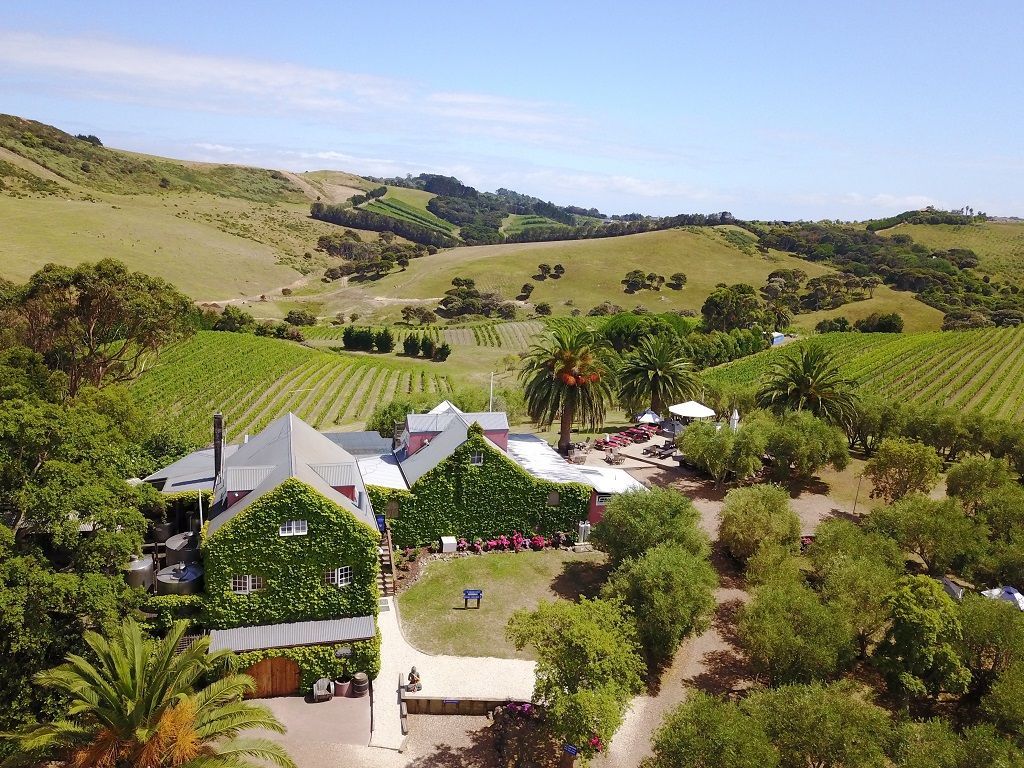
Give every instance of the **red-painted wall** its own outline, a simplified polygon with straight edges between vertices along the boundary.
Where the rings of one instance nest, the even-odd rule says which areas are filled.
[[[355,487],[352,485],[347,485],[345,486],[332,486],[332,488],[348,498],[354,502],[356,501],[356,496]]]
[[[251,491],[245,490],[247,491],[239,491],[229,492],[226,497],[225,509],[227,509],[234,505],[235,503],[246,496]]]
[[[588,516],[587,518],[591,525],[596,525],[603,519],[604,515],[605,505],[598,505],[597,500],[598,493],[592,490],[588,508]]]

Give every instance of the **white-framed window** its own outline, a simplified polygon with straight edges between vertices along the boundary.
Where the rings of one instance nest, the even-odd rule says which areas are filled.
[[[353,572],[351,566],[342,566],[337,568],[327,570],[325,573],[325,583],[341,588],[350,585],[353,580]]]
[[[612,494],[600,494],[600,493],[596,495],[596,506],[605,506],[610,502],[612,498]]]
[[[305,536],[308,532],[307,520],[289,520],[280,525],[279,530],[279,535],[283,537],[294,536]]]
[[[471,455],[471,465],[476,466],[482,466],[484,462],[484,455],[483,451],[474,451]]]
[[[242,574],[236,574],[231,577],[231,589],[233,593],[245,595],[263,589],[265,585],[264,577],[256,575]]]

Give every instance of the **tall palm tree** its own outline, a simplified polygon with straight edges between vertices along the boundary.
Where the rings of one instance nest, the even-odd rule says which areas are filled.
[[[174,652],[188,624],[179,621],[162,641],[146,637],[137,623],[130,620],[108,639],[90,631],[84,636],[96,659],[95,664],[78,655],[70,655],[63,666],[37,674],[35,682],[65,695],[70,701],[66,719],[31,725],[14,735],[20,752],[3,765],[33,765],[54,757],[70,768],[244,768],[267,762],[288,768],[296,767],[281,746],[267,739],[237,737],[243,731],[256,728],[282,733],[286,729],[267,708],[242,700],[242,696],[254,689],[254,681],[247,675],[229,674],[202,688],[197,687],[202,676],[223,667],[227,652],[207,653],[209,640],[205,637],[180,654]]]
[[[667,404],[695,398],[701,387],[689,360],[682,356],[680,348],[665,336],[650,336],[643,339],[636,348],[624,356],[617,373],[619,398],[629,409],[638,409],[649,404],[651,409],[660,414]]]
[[[612,398],[611,372],[605,360],[609,354],[607,342],[600,336],[578,325],[572,324],[552,328],[528,349],[519,377],[524,386],[527,412],[542,427],[549,427],[556,418],[560,419],[558,450],[563,453],[568,452],[572,424],[578,421],[588,428],[596,430],[603,422],[606,410]]]
[[[852,413],[857,400],[853,391],[855,383],[842,375],[837,359],[822,345],[814,344],[800,347],[795,353],[783,355],[773,363],[765,383],[757,395],[757,405],[777,411],[791,410],[800,411],[806,410],[827,421],[838,424],[844,422]]]

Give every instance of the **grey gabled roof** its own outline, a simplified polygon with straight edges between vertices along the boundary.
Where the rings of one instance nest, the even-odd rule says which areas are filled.
[[[457,411],[450,410],[441,413],[409,414],[406,422],[408,430],[413,433],[438,433],[443,431],[452,423],[461,419],[470,424],[476,422],[486,431],[507,431],[509,427],[507,416],[504,412],[488,412],[464,413]]]
[[[360,460],[363,456],[378,456],[391,452],[393,439],[389,437],[382,437],[377,431],[357,431],[355,432],[326,432],[321,434]]]
[[[143,478],[145,482],[162,486],[161,490],[166,494],[180,491],[212,488],[215,480],[214,465],[214,452],[212,448],[206,448],[194,452]],[[230,457],[238,449],[238,445],[224,445],[224,458]]]
[[[265,494],[276,488],[289,478],[295,478],[305,483],[370,526],[377,527],[355,457],[315,430],[291,412],[271,422],[264,430],[244,444],[225,462],[224,478],[236,478],[246,475],[241,470],[249,470],[253,479],[262,478],[242,499],[210,520],[209,531],[210,535]],[[350,499],[332,488],[331,485],[354,485],[363,506],[358,506]],[[228,489],[226,479],[218,482],[215,504],[221,503]],[[334,482],[347,479],[353,482]]]
[[[468,439],[468,427],[474,423],[476,414],[451,413],[451,419],[443,431],[435,436],[415,453],[401,461],[399,465],[407,484],[411,488],[418,479],[449,457]],[[498,452],[504,454],[500,447],[484,436],[487,443]]]
[[[374,616],[362,616],[349,618],[244,627],[222,630],[215,630],[210,633],[209,652],[224,650],[241,652],[265,649],[343,643],[372,639],[376,632]]]

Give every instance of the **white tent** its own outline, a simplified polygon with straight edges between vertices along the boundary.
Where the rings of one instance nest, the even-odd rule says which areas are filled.
[[[982,591],[981,594],[986,597],[991,599],[1004,600],[1015,604],[1020,610],[1024,611],[1024,595],[1012,586],[1004,586],[1002,587]]]
[[[662,420],[661,418],[657,413],[650,409],[646,409],[643,413],[637,415],[635,421],[639,424],[659,424]]]
[[[668,410],[672,414],[681,418],[700,419],[706,419],[715,417],[715,412],[711,409],[696,401],[687,401],[687,402],[670,406]]]

